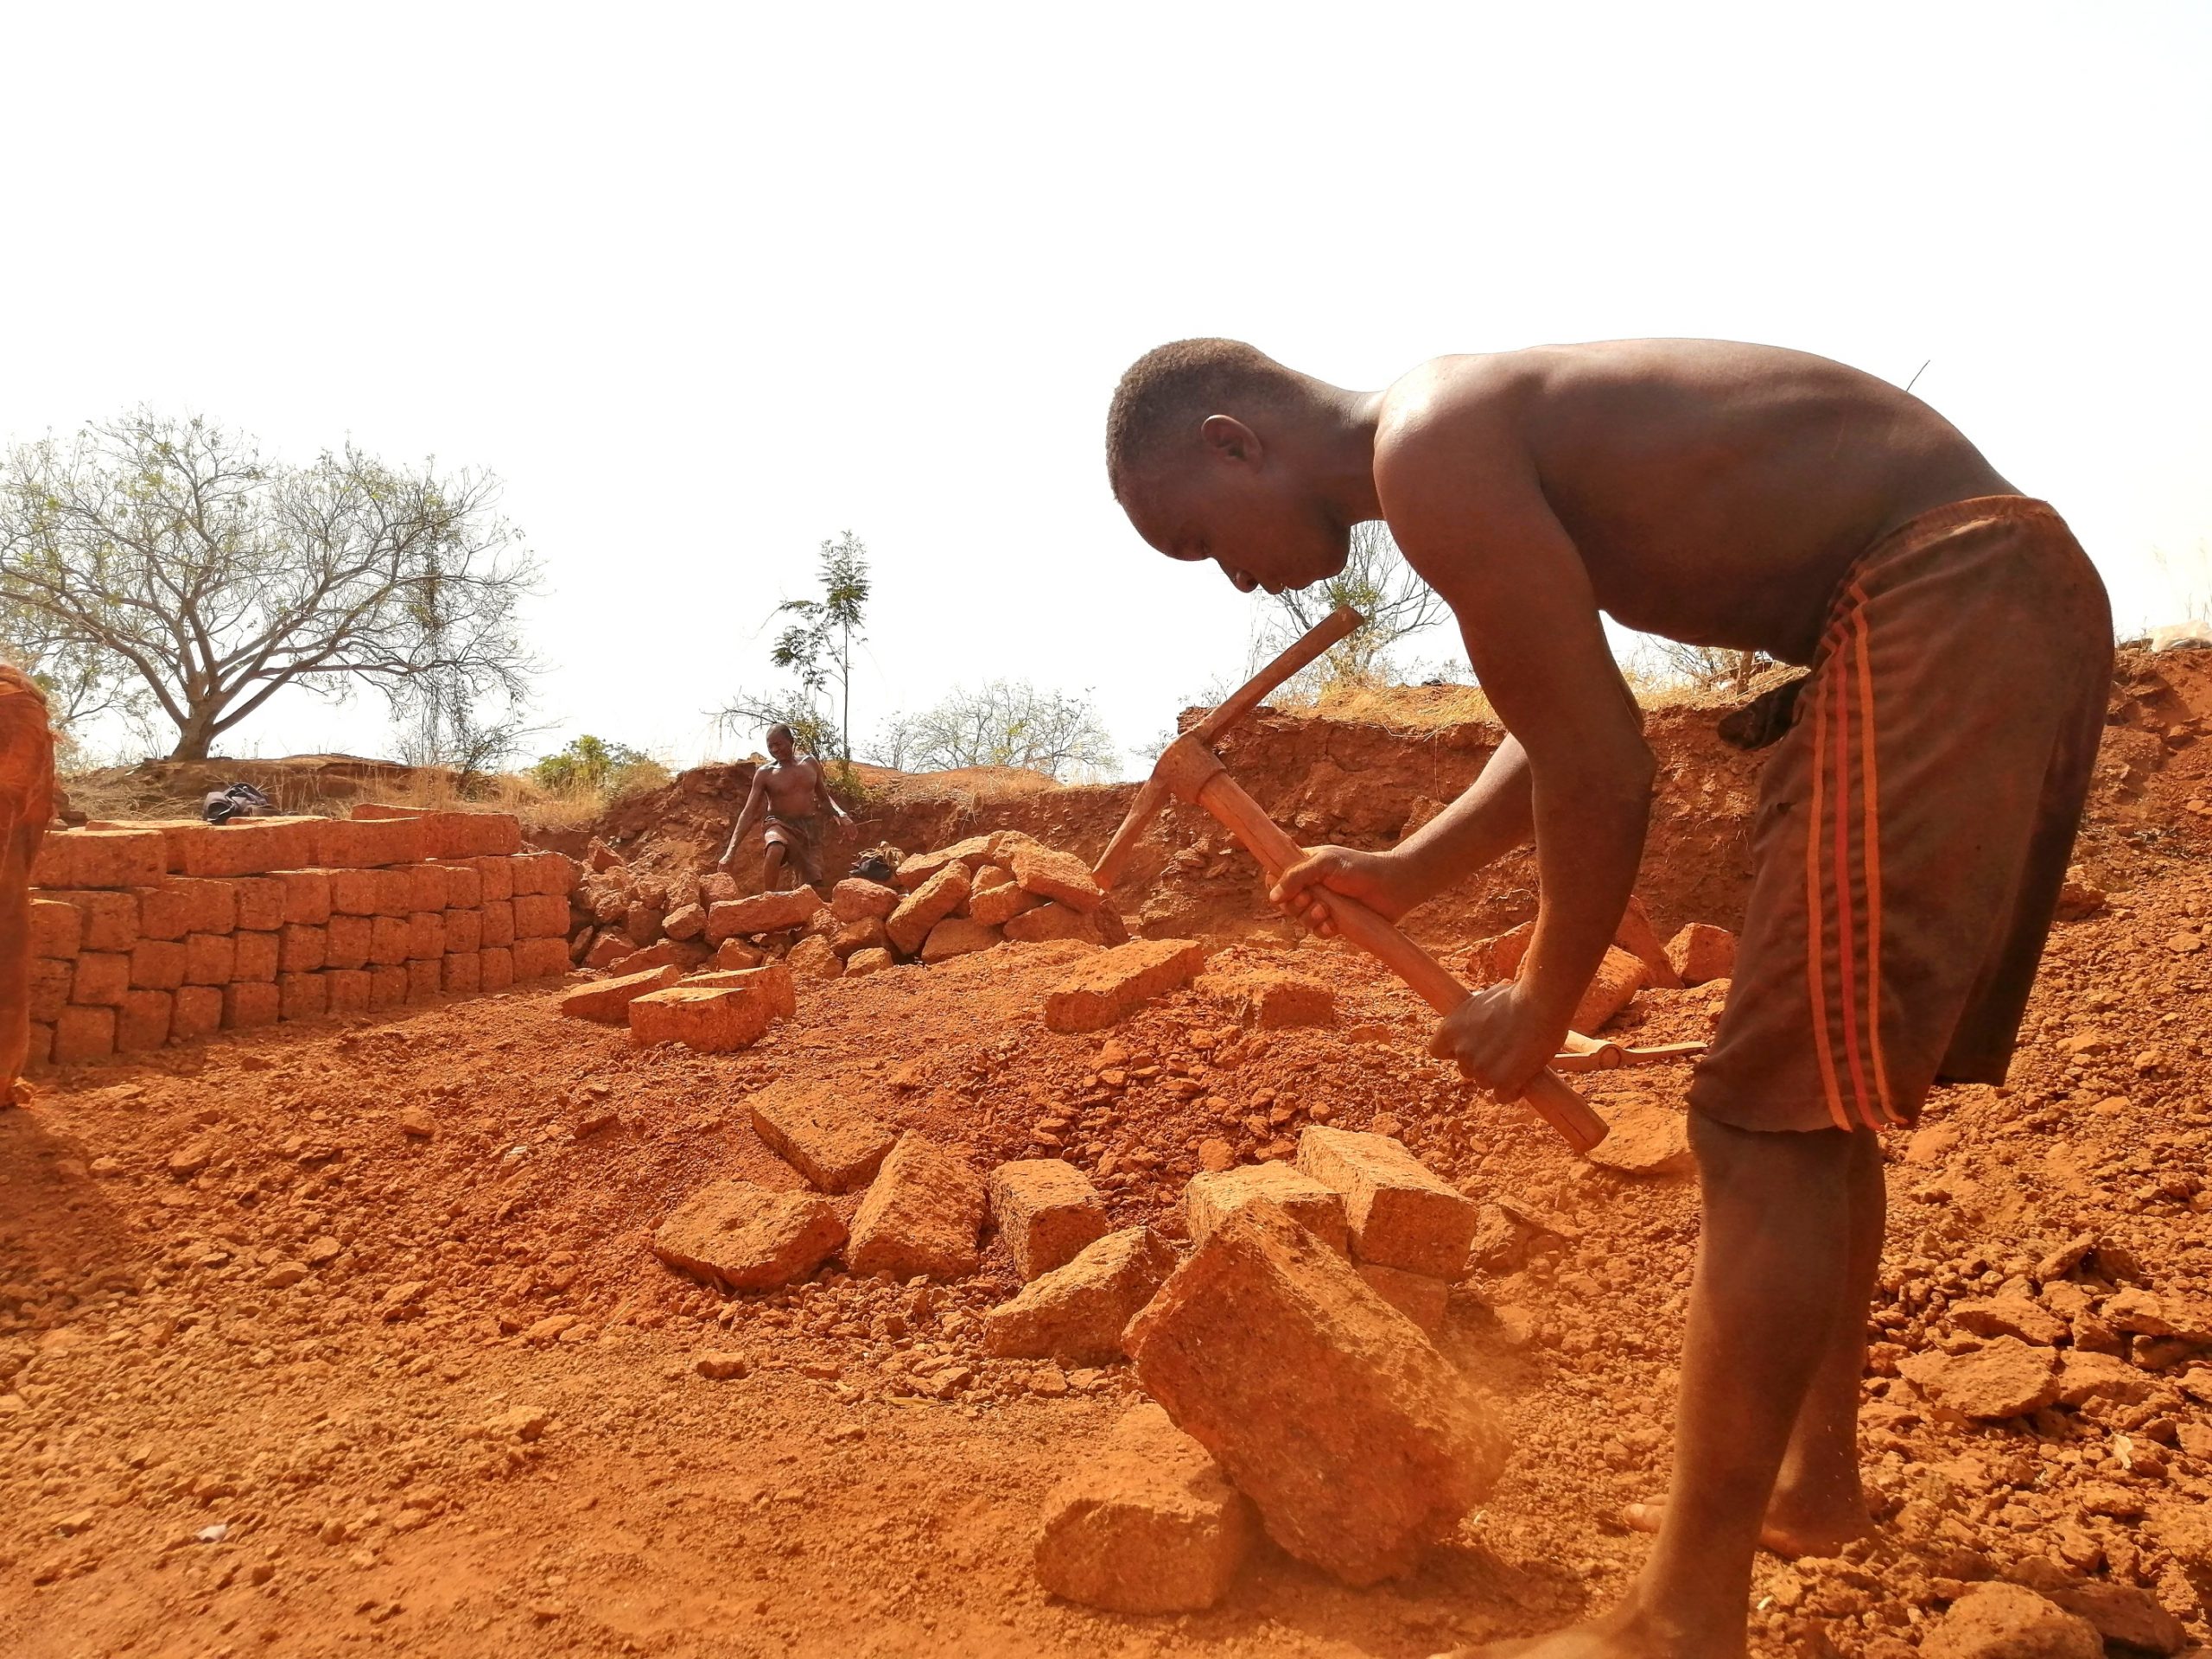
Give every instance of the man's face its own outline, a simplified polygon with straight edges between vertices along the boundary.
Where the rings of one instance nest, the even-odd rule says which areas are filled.
[[[1298,488],[1283,470],[1233,467],[1203,459],[1146,482],[1124,505],[1134,527],[1154,549],[1179,561],[1217,563],[1239,591],[1278,593],[1310,585],[1341,572],[1349,553],[1349,528],[1335,523],[1316,499]]]
[[[767,745],[772,757],[779,765],[788,766],[793,764],[795,758],[795,746],[793,739],[788,732],[778,730],[768,734]]]

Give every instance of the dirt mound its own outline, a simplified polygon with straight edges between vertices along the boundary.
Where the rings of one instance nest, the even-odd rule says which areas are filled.
[[[206,761],[149,760],[127,767],[99,768],[75,774],[67,780],[71,810],[95,818],[149,818],[197,816],[206,794],[243,781],[262,790],[283,814],[340,814],[358,800],[451,797],[455,775],[448,768],[410,766],[398,762],[344,755],[298,755],[271,760],[214,758]]]
[[[1622,1503],[1662,1491],[1682,1308],[1699,1222],[1690,1184],[1578,1163],[1529,1115],[1481,1100],[1422,1052],[1428,1010],[1347,949],[1258,939],[1216,950],[1213,982],[1285,967],[1335,991],[1333,1024],[1262,1030],[1199,981],[1095,1033],[1052,1032],[1041,1011],[1084,946],[1033,944],[807,987],[796,1015],[742,1054],[637,1048],[622,1031],[558,1018],[555,990],[264,1032],[60,1073],[0,1124],[0,1641],[6,1652],[531,1654],[1414,1654],[1555,1624],[1616,1598],[1649,1545],[1618,1525]],[[2196,1337],[2208,1298],[2212,893],[2199,722],[2212,708],[2212,662],[2128,657],[2082,851],[2111,902],[2055,933],[2009,1085],[1938,1090],[1917,1133],[1889,1144],[1890,1231],[1866,1393],[1865,1460],[1882,1527],[1836,1559],[1759,1563],[1753,1651],[1903,1659],[1975,1582],[2007,1580],[2161,1644],[2204,1640],[2212,1574],[2212,1359]],[[1040,1504],[1135,1396],[1128,1368],[990,1357],[981,1317],[1020,1286],[1006,1241],[987,1236],[981,1272],[947,1286],[855,1279],[835,1268],[790,1289],[724,1296],[657,1262],[652,1234],[691,1192],[725,1177],[791,1191],[798,1179],[753,1133],[746,1098],[776,1080],[819,1080],[985,1171],[1009,1158],[1065,1157],[1103,1194],[1107,1224],[1179,1235],[1182,1185],[1209,1161],[1283,1159],[1308,1123],[1394,1133],[1483,1209],[1473,1268],[1453,1287],[1440,1343],[1504,1413],[1516,1454],[1498,1490],[1411,1579],[1356,1592],[1266,1547],[1219,1606],[1170,1621],[1103,1617],[1045,1596],[1027,1566]],[[1238,739],[1230,764],[1298,833],[1386,841],[1473,772],[1494,731],[1262,715]],[[1665,857],[1646,871],[1658,918],[1732,922],[1755,764],[1702,737],[1689,711],[1656,711]],[[1048,790],[967,804],[924,797],[885,810],[916,829],[1020,828],[1087,852],[1118,822],[1128,790]],[[1256,917],[1250,868],[1179,817],[1147,843],[1147,912]],[[669,858],[724,830],[728,777],[632,822],[628,850]],[[1580,1079],[1607,1111],[1679,1114],[1687,1071],[1661,1068]],[[1705,1035],[1717,998],[1703,989],[1643,993],[1622,1021],[1654,1041]],[[1510,876],[1432,907],[1432,932],[1466,937],[1532,901]]]

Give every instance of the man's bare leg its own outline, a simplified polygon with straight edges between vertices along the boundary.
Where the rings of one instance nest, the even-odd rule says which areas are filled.
[[[1823,1362],[1837,1313],[1854,1296],[1851,1175],[1854,1138],[1838,1131],[1761,1133],[1729,1128],[1693,1113],[1690,1133],[1701,1172],[1705,1217],[1689,1314],[1677,1414],[1675,1478],[1663,1525],[1645,1567],[1621,1606],[1593,1624],[1559,1634],[1480,1649],[1493,1659],[1739,1659],[1745,1652],[1745,1620],[1751,1567],[1764,1518],[1798,1416]]]
[[[1838,1310],[1817,1370],[1798,1414],[1760,1536],[1762,1548],[1783,1555],[1831,1555],[1872,1529],[1860,1478],[1857,1428],[1866,1351],[1866,1315],[1871,1303],[1884,1240],[1886,1196],[1878,1143],[1871,1133],[1851,1135],[1849,1169],[1851,1248],[1849,1298]],[[1630,1504],[1625,1516],[1630,1525],[1645,1531],[1658,1531],[1666,1505],[1656,1502]]]
[[[771,841],[766,847],[763,868],[762,891],[767,893],[783,892],[786,850],[783,843]]]

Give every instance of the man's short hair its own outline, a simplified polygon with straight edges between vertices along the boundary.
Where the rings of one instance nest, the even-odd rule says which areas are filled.
[[[1128,501],[1131,487],[1154,474],[1185,444],[1195,447],[1198,427],[1209,415],[1282,407],[1298,392],[1301,378],[1246,343],[1221,338],[1198,338],[1167,343],[1145,353],[1125,372],[1112,398],[1107,426],[1107,456],[1109,480],[1117,499]]]
[[[788,724],[778,723],[768,728],[766,736],[772,741],[778,733],[782,734],[785,738],[795,741],[795,734]]]

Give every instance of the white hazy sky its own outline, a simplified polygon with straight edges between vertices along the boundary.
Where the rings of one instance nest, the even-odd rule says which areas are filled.
[[[1105,401],[1127,361],[1166,338],[1229,333],[1340,385],[1374,387],[1430,354],[1635,334],[1715,335],[1806,347],[1918,386],[2021,487],[2056,501],[2104,570],[2122,624],[2170,619],[2212,581],[2212,5],[121,5],[0,3],[0,144],[11,179],[0,232],[0,437],[28,439],[137,404],[209,415],[300,459],[350,435],[378,455],[495,470],[550,582],[531,611],[550,746],[584,729],[691,761],[712,751],[706,711],[739,683],[768,684],[766,613],[805,588],[817,542],[849,526],[871,547],[878,586],[856,726],[991,674],[1094,691],[1121,742],[1156,733],[1190,692],[1243,665],[1251,606],[1215,573],[1151,555],[1113,507],[1100,461]],[[389,749],[381,703],[289,697],[232,734],[232,753]]]

